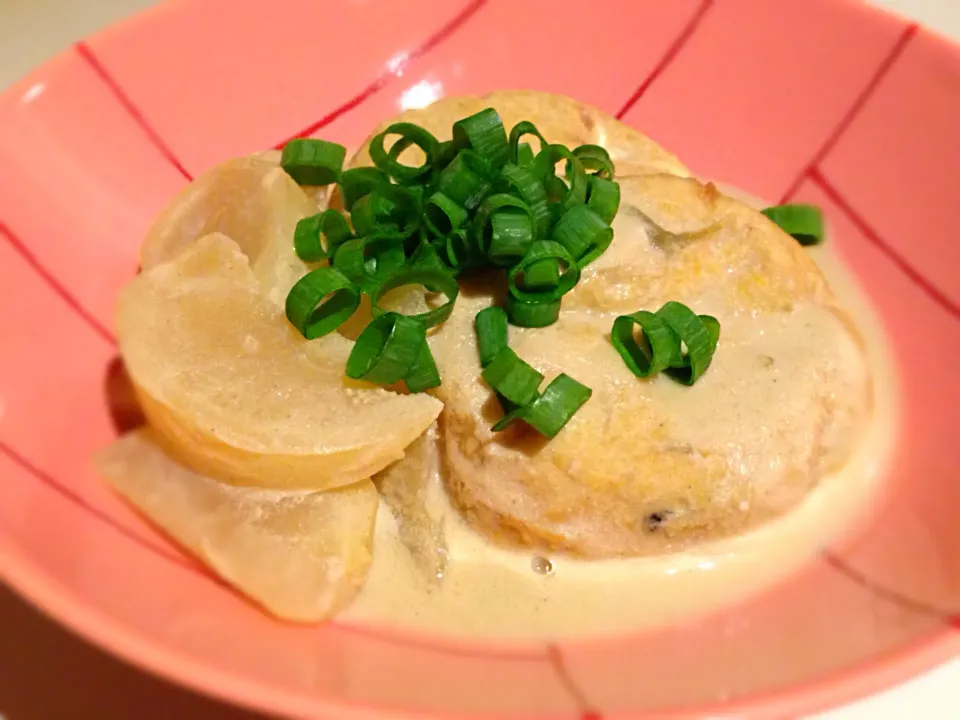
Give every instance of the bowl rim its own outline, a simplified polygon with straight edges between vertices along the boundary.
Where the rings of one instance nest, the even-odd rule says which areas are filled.
[[[289,690],[281,690],[240,673],[225,671],[153,640],[148,635],[94,607],[31,561],[30,557],[19,550],[0,527],[0,581],[52,621],[87,642],[138,669],[190,690],[227,703],[261,712],[307,718],[334,717],[387,713],[397,720],[436,718],[481,720],[498,716],[447,712],[441,713],[344,700],[330,694],[316,695]],[[692,709],[656,709],[604,713],[602,717],[687,720],[717,715],[760,718],[815,713],[850,703],[893,687],[960,655],[960,633],[956,622],[933,628],[928,634],[895,649],[790,686],[730,702],[717,702]],[[163,0],[104,27],[96,33],[122,31],[150,20],[155,14],[163,12],[179,0]],[[856,0],[831,0],[866,15],[897,16],[894,12]],[[960,45],[934,29],[924,28],[960,57]],[[26,77],[62,60],[69,52],[67,48],[33,69]],[[527,715],[528,720],[558,720],[569,715]],[[23,82],[22,78],[0,92],[0,97],[11,93]]]
[[[11,589],[53,621],[98,648],[114,655],[136,668],[209,697],[257,711],[307,718],[323,718],[319,713],[330,713],[330,717],[350,717],[352,713],[388,713],[397,720],[439,718],[480,720],[499,716],[449,713],[440,715],[402,708],[340,700],[335,697],[281,691],[236,673],[226,672],[154,642],[140,632],[89,605],[15,550],[4,536],[0,534],[0,574]],[[804,683],[726,703],[715,703],[688,710],[657,709],[618,712],[615,717],[636,720],[656,718],[675,720],[695,720],[719,714],[761,718],[811,714],[842,706],[895,686],[960,654],[960,634],[946,625],[905,646],[851,666],[835,670]],[[566,715],[527,715],[528,720],[562,720]]]

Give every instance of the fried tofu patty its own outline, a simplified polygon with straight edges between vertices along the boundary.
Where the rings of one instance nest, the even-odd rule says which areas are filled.
[[[566,551],[594,558],[670,552],[703,541],[738,534],[792,510],[826,474],[845,464],[870,414],[870,375],[860,337],[805,250],[757,211],[692,178],[675,158],[646,137],[597,110],[557,96],[519,91],[495,93],[484,98],[450,98],[394,119],[416,122],[447,140],[452,121],[491,105],[499,111],[508,129],[518,120],[534,121],[549,142],[604,144],[615,162],[623,197],[609,250],[585,270],[578,286],[564,298],[560,321],[545,329],[510,328],[510,348],[550,379],[563,371],[593,389],[593,396],[554,439],[548,442],[520,424],[496,435],[488,429],[502,414],[493,392],[482,380],[473,321],[479,309],[502,302],[505,288],[500,280],[465,285],[450,318],[430,339],[443,382],[436,394],[444,403],[439,426],[446,486],[455,504],[476,528],[497,542]],[[719,320],[723,329],[711,368],[692,388],[661,375],[641,380],[629,371],[609,341],[614,318],[642,309],[654,311],[672,299]],[[370,164],[363,150],[352,164]]]

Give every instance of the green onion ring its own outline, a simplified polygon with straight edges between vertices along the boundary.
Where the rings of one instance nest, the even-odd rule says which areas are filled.
[[[602,178],[608,180],[613,180],[615,171],[613,162],[607,150],[601,146],[592,144],[586,144],[578,147],[572,151],[574,156],[578,158],[586,171],[596,171],[593,176]]]
[[[561,160],[566,160],[566,174],[570,185],[565,187],[565,193],[558,198],[559,210],[561,214],[585,202],[588,184],[588,177],[580,161],[569,149],[562,145],[552,144],[543,148],[535,158],[533,168],[534,172],[543,181],[549,196],[553,191],[552,187],[557,181],[550,182],[550,178],[557,178],[562,182],[555,173],[555,166]]]
[[[668,325],[677,337],[687,348],[686,356],[679,353],[680,358],[672,362],[667,372],[671,377],[687,385],[693,385],[703,374],[710,365],[718,343],[720,332],[720,325],[716,318],[706,315],[699,316],[688,307],[679,302],[669,301],[656,314]],[[682,351],[682,347],[678,344],[678,349]]]
[[[606,223],[612,223],[618,212],[621,199],[621,192],[619,183],[593,175],[589,177],[587,199],[587,206],[592,210]]]
[[[413,366],[403,378],[408,390],[413,393],[419,393],[437,387],[441,384],[441,378],[428,343],[424,341],[417,359]]]
[[[469,211],[473,211],[492,190],[495,173],[489,161],[470,149],[463,149],[441,172],[438,179],[438,190]]]
[[[428,229],[436,236],[445,236],[462,226],[468,220],[468,212],[440,190],[431,195],[424,208],[424,221]]]
[[[502,211],[493,213],[490,219],[491,235],[487,257],[495,265],[503,267],[510,266],[522,258],[534,241],[533,219],[530,214],[518,212],[510,212]]]
[[[644,311],[616,318],[611,333],[612,343],[630,370],[639,377],[647,377],[663,370],[672,378],[687,385],[693,385],[709,367],[718,344],[720,333],[720,325],[716,318],[706,315],[697,315],[688,307],[676,301],[670,301],[655,313]],[[640,325],[646,342],[641,346],[634,337],[633,325]]]
[[[341,213],[331,208],[320,213],[301,219],[296,225],[294,235],[294,248],[298,257],[306,262],[320,262],[335,253],[337,247],[352,236],[349,225]],[[321,241],[321,236],[326,237],[326,248]]]
[[[553,239],[563,245],[576,260],[581,268],[585,267],[605,252],[613,238],[613,232],[609,224],[586,205],[578,205],[564,214],[558,221],[553,230]]]
[[[364,290],[386,279],[403,266],[406,260],[402,245],[394,238],[375,235],[369,235],[364,237],[347,240],[338,247],[333,259],[333,267]]]
[[[444,271],[449,273],[450,269],[440,256],[435,246],[427,242],[421,242],[410,257],[408,263],[410,267],[414,267],[420,269],[435,269]]]
[[[521,143],[517,150],[517,157],[515,162],[518,166],[525,167],[532,165],[534,158],[534,153],[530,143]]]
[[[462,119],[453,124],[453,137],[454,147],[458,150],[470,148],[489,161],[494,168],[499,168],[510,159],[510,149],[504,127],[499,114],[492,108],[487,108],[475,114]]]
[[[563,214],[559,210],[559,204],[570,190],[563,179],[556,175],[548,175],[544,180],[544,186],[548,196],[548,201],[552,206],[552,222],[559,214]]]
[[[666,320],[651,312],[642,310],[632,314],[617,317],[613,324],[611,334],[612,344],[627,366],[637,377],[646,378],[682,362],[681,348],[679,338]],[[644,344],[638,343],[634,336],[634,326],[639,326],[643,333]]]
[[[491,428],[495,432],[503,431],[516,420],[522,420],[548,439],[554,438],[573,416],[592,396],[592,390],[565,374],[560,374],[550,383],[544,391],[529,405],[517,408],[508,413]]]
[[[537,328],[549,326],[558,320],[561,307],[561,299],[541,302],[531,302],[518,299],[511,293],[507,295],[506,306],[506,311],[512,324],[521,327]]]
[[[338,271],[329,267],[321,267],[306,274],[292,287],[286,299],[285,306],[286,315],[291,324],[306,338],[310,340],[321,337],[332,332],[350,318],[360,304],[360,292],[348,278]]]
[[[346,363],[346,375],[351,378],[386,385],[394,383],[406,377],[419,359],[422,347],[426,342],[426,330],[420,321],[395,313],[386,313],[370,321],[357,339]]]
[[[549,206],[547,194],[543,184],[531,170],[508,162],[502,167],[500,182],[500,192],[514,193],[527,204],[533,216],[537,238],[545,237],[549,229],[552,219],[552,212]]]
[[[475,267],[480,264],[481,255],[472,240],[472,235],[464,229],[460,229],[448,235],[444,241],[444,250],[450,267],[456,272]]]
[[[428,329],[441,323],[449,317],[459,293],[459,284],[454,276],[442,270],[417,267],[406,267],[396,272],[379,285],[371,295],[372,313],[375,317],[389,312],[377,304],[387,292],[406,285],[422,285],[432,292],[441,292],[447,297],[447,301],[439,307],[410,317],[419,321]]]
[[[526,135],[533,135],[539,139],[541,144],[541,148],[545,147],[549,144],[533,123],[528,121],[520,121],[512,128],[509,139],[510,153],[510,160],[517,165],[524,165],[520,161],[520,155],[521,139]],[[532,147],[526,144],[532,156]]]
[[[526,405],[534,401],[537,396],[539,386],[543,379],[543,375],[517,356],[515,352],[508,347],[504,347],[490,362],[483,370],[481,374],[485,382],[501,396],[509,401],[518,405]]]
[[[508,321],[506,313],[502,308],[494,306],[480,311],[475,317],[475,324],[481,367],[486,368],[500,351],[507,347],[508,341]]]
[[[763,209],[762,213],[781,228],[785,232],[793,237],[803,246],[819,245],[823,240],[825,234],[822,210],[814,206],[802,204],[787,204]]]
[[[458,152],[452,140],[440,142],[437,149],[437,158],[435,162],[435,170],[441,170],[447,167],[455,158]]]
[[[392,124],[370,141],[369,152],[375,166],[399,182],[411,182],[429,173],[439,151],[439,142],[429,131],[413,123],[400,122]],[[385,138],[390,135],[399,135],[400,139],[390,149],[396,148],[398,143],[405,143],[401,146],[401,151],[411,144],[417,145],[427,157],[421,166],[410,166],[400,163],[398,159],[384,149]]]
[[[390,148],[388,152],[388,157],[396,161],[403,152],[414,144],[411,140],[405,137],[399,137]]]
[[[357,236],[375,234],[405,238],[415,233],[420,223],[421,206],[419,193],[423,191],[391,184],[378,187],[355,203],[351,216],[351,220]]]
[[[509,292],[512,297],[528,303],[547,303],[559,300],[563,295],[573,289],[580,279],[580,269],[575,260],[562,244],[551,241],[537,241],[530,248],[518,264],[509,271]],[[520,276],[524,275],[529,267],[544,260],[556,260],[565,267],[556,286],[547,290],[533,291],[521,288],[519,282]]]
[[[367,195],[379,186],[390,184],[389,176],[378,168],[372,167],[359,167],[346,170],[339,175],[338,183],[344,207],[347,212],[351,212],[356,202],[362,197]]]
[[[531,209],[526,203],[512,195],[504,193],[497,193],[487,197],[479,207],[473,219],[472,232],[476,246],[483,255],[488,257],[491,249],[491,242],[493,238],[492,215],[499,212],[515,212],[519,211],[526,214],[533,221]],[[532,242],[532,234],[529,241]]]
[[[561,278],[560,262],[555,258],[546,258],[531,262],[523,271],[523,289],[533,292],[551,290],[557,287]]]
[[[346,148],[339,144],[313,138],[299,138],[287,142],[282,149],[280,165],[298,185],[321,186],[336,182],[340,174],[346,154]]]

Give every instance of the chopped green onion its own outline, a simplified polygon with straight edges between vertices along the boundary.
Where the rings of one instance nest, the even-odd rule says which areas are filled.
[[[611,340],[615,348],[627,366],[636,376],[644,378],[655,374],[681,361],[680,343],[676,334],[665,320],[652,312],[642,310],[632,314],[618,317],[614,321],[611,333]],[[642,331],[642,344],[637,342],[634,336],[634,326],[639,326]]]
[[[337,247],[352,236],[348,223],[342,214],[335,210],[329,209],[315,215],[304,218],[297,223],[294,234],[294,248],[298,257],[307,262],[318,262],[326,259],[335,252]],[[321,241],[321,236],[326,237],[326,248]]]
[[[399,137],[390,148],[388,152],[389,159],[397,160],[399,157],[405,150],[414,145],[412,141],[405,137]]]
[[[437,149],[437,158],[435,164],[435,169],[442,169],[448,166],[453,160],[457,154],[457,150],[452,140],[440,142]]]
[[[368,288],[386,279],[394,272],[403,266],[406,259],[402,245],[394,238],[375,235],[369,235],[364,237],[347,240],[338,247],[333,259],[333,267],[362,288]]]
[[[409,259],[409,266],[421,269],[435,269],[449,272],[449,268],[443,261],[434,245],[426,242],[421,242],[417,247]]]
[[[426,343],[426,330],[420,321],[395,313],[386,313],[373,319],[360,334],[347,360],[346,375],[351,378],[387,385],[397,382],[407,376],[420,358],[422,346]]]
[[[720,325],[716,318],[706,315],[699,316],[688,307],[678,302],[672,301],[665,304],[657,313],[670,327],[688,351],[672,364],[667,371],[670,376],[686,385],[692,385],[699,379],[710,365],[718,343],[720,332]]]
[[[620,185],[616,182],[593,175],[589,177],[587,199],[587,206],[592,210],[605,222],[610,224],[618,213],[621,197]]]
[[[574,259],[564,246],[559,243],[551,241],[538,241],[532,245],[521,261],[510,270],[509,279],[509,290],[510,296],[526,303],[543,304],[557,301],[578,283],[580,276],[580,269]],[[557,282],[553,287],[539,289],[531,286],[528,279],[529,268],[545,261],[556,261],[565,267]]]
[[[542,148],[548,145],[547,141],[532,122],[526,121],[521,121],[512,128],[509,139],[510,151],[510,160],[517,165],[522,166],[529,163],[521,162],[521,148],[525,147],[529,149],[524,154],[529,151],[529,162],[533,161],[533,151],[531,146],[527,143],[520,144],[521,139],[526,135],[533,135],[539,139]]]
[[[481,364],[483,368],[487,367],[500,351],[507,347],[508,339],[508,322],[506,313],[502,308],[494,306],[486,308],[475,315],[475,327]]]
[[[389,184],[389,176],[378,168],[372,167],[360,167],[347,170],[341,173],[338,182],[344,206],[347,212],[351,212],[356,202],[361,198],[367,195],[379,186]]]
[[[491,217],[491,238],[488,253],[490,261],[499,266],[508,266],[514,263],[522,257],[533,242],[533,230],[532,219],[529,214],[514,212],[496,212]]]
[[[609,154],[606,149],[598,145],[586,144],[578,147],[573,150],[573,155],[579,159],[586,171],[596,171],[594,176],[609,180],[613,180],[615,171],[614,166]]]
[[[502,190],[516,195],[527,204],[533,216],[536,232],[536,237],[546,237],[553,216],[548,203],[547,194],[543,184],[531,170],[508,162],[503,167],[501,173],[501,180]]]
[[[567,195],[569,188],[562,178],[555,175],[547,175],[544,179],[544,186],[548,196],[548,202],[552,204],[551,211],[551,222],[555,221],[556,217],[563,213],[559,209],[559,203]]]
[[[403,186],[391,185],[390,188],[397,188],[402,191],[405,191],[413,201],[411,212],[414,214],[413,222],[409,223],[410,228],[418,228],[422,227],[422,217],[425,197],[427,193],[426,187],[422,185],[407,185]],[[401,202],[405,203],[408,201],[404,200]]]
[[[517,155],[515,163],[519,166],[524,167],[532,165],[534,158],[534,152],[531,145],[528,143],[522,143],[518,146]]]
[[[495,432],[503,431],[516,420],[522,420],[548,439],[554,438],[573,416],[592,396],[592,390],[565,374],[559,374],[533,402],[526,406],[517,408],[508,413],[491,428]]]
[[[560,262],[555,258],[545,258],[530,262],[523,270],[523,278],[522,285],[524,289],[532,291],[554,290],[558,285],[561,277]]]
[[[321,215],[320,213],[300,219],[296,225],[294,233],[294,248],[298,257],[307,262],[318,262],[327,258],[327,252],[323,247],[320,239],[321,231]],[[342,219],[342,215],[333,211],[336,215]]]
[[[420,125],[394,122],[370,141],[369,150],[374,166],[343,170],[344,147],[312,139],[290,141],[283,149],[281,165],[300,185],[337,183],[346,215],[331,209],[300,220],[294,232],[294,250],[304,262],[330,261],[330,266],[307,274],[287,295],[287,315],[300,332],[311,339],[333,331],[357,310],[362,292],[370,295],[373,319],[357,340],[347,364],[347,376],[387,385],[404,379],[410,392],[421,392],[441,384],[437,366],[426,340],[426,331],[448,319],[460,290],[455,276],[471,267],[510,267],[505,307],[484,309],[475,319],[481,363],[486,378],[509,413],[497,426],[521,419],[551,438],[590,396],[590,390],[563,374],[539,394],[542,377],[507,347],[507,326],[544,327],[558,321],[563,296],[577,284],[582,268],[605,252],[614,234],[610,226],[619,209],[620,193],[609,152],[596,144],[574,148],[548,143],[533,123],[520,121],[507,133],[497,112],[491,107],[454,123],[451,140],[442,142]],[[665,367],[650,344],[646,355],[633,338],[633,319],[626,335],[637,352],[621,351],[646,373],[659,367],[682,382],[694,383],[708,367],[720,333],[717,320],[668,305],[654,319],[672,341]],[[411,317],[385,310],[380,303],[387,293],[404,285],[419,285],[447,296],[443,305]],[[407,165],[399,159],[414,145],[426,156],[420,165]],[[539,139],[539,152],[534,151],[527,136]]]
[[[543,379],[543,375],[517,356],[515,352],[508,347],[504,347],[482,371],[482,377],[493,390],[511,402],[520,405],[526,405],[534,401],[538,393],[538,388]]]
[[[487,108],[475,114],[453,123],[453,137],[454,147],[460,150],[470,148],[489,161],[494,168],[499,168],[510,159],[510,149],[504,127],[498,113],[492,108]]]
[[[411,317],[421,322],[426,329],[439,324],[449,317],[459,293],[459,285],[455,277],[443,270],[418,267],[406,267],[394,273],[388,278],[371,294],[372,312],[375,317],[388,312],[378,305],[385,294],[399,287],[407,285],[421,285],[431,292],[442,292],[447,298],[447,302],[439,307]]]
[[[511,323],[519,327],[539,328],[548,326],[556,322],[559,317],[561,303],[560,299],[542,302],[535,302],[525,301],[517,298],[512,293],[507,296],[506,310]]]
[[[445,236],[465,223],[468,217],[468,211],[442,192],[438,191],[431,195],[424,208],[424,220],[429,230],[436,236]]]
[[[581,205],[585,202],[588,184],[588,178],[581,162],[569,149],[562,145],[553,144],[545,146],[536,157],[533,168],[535,173],[542,179],[549,195],[555,195],[558,205],[558,212],[562,214],[577,206]],[[562,160],[566,160],[566,175],[570,185],[564,185],[562,180],[555,173],[555,165]],[[562,187],[562,192],[556,192]]]
[[[793,237],[802,245],[807,246],[820,244],[823,240],[825,235],[823,217],[821,210],[815,206],[800,204],[788,204],[766,208],[761,212],[776,224],[785,232]]]
[[[427,174],[436,160],[439,149],[439,141],[429,132],[416,124],[403,122],[392,124],[371,140],[369,147],[370,156],[376,167],[400,182],[408,182],[413,181]],[[394,147],[401,143],[401,151],[412,144],[417,145],[424,153],[426,158],[421,166],[410,166],[402,164],[394,155],[384,149],[385,138],[390,135],[399,135],[400,137]]]
[[[351,218],[355,232],[360,236],[373,234],[386,235],[401,238],[408,237],[416,231],[420,221],[420,204],[416,193],[411,189],[397,185],[382,185],[357,201],[351,214]]]
[[[453,270],[457,272],[474,267],[479,264],[480,254],[476,246],[473,242],[471,234],[464,229],[459,229],[449,234],[444,241],[444,248],[448,262]]]
[[[609,225],[595,212],[585,205],[578,205],[564,214],[557,223],[553,232],[553,239],[565,246],[582,269],[605,252],[613,239],[613,232]]]
[[[532,214],[528,205],[520,199],[506,193],[498,193],[487,197],[480,206],[475,215],[472,230],[477,248],[493,262],[500,265],[508,265],[523,255],[533,241],[532,225],[528,224],[525,231],[517,226],[506,227],[502,225],[498,228],[492,222],[494,215],[502,213],[524,214],[532,224]],[[495,238],[499,242],[494,245]]]
[[[332,332],[350,318],[360,304],[360,293],[350,280],[340,272],[330,267],[321,267],[308,273],[298,280],[287,296],[285,305],[286,315],[292,325],[306,338],[310,340],[321,337]]]
[[[647,377],[663,370],[674,379],[688,385],[694,384],[703,374],[710,365],[718,343],[720,332],[720,323],[709,315],[696,315],[691,309],[679,302],[670,301],[655,313],[642,310],[632,314],[618,317],[614,322],[611,334],[612,343],[629,369],[639,377]],[[643,332],[643,343],[638,343],[634,336],[634,325],[639,325]]]
[[[474,210],[490,192],[493,186],[492,178],[494,173],[490,162],[472,150],[466,149],[459,152],[453,160],[440,174],[438,181],[438,189],[455,202],[469,211]]]
[[[416,362],[404,378],[404,382],[410,392],[417,393],[437,387],[441,384],[440,375],[428,343],[424,341]]]
[[[281,166],[299,185],[322,186],[336,182],[342,169],[347,149],[339,144],[311,138],[302,138],[289,141],[283,148],[281,156]]]

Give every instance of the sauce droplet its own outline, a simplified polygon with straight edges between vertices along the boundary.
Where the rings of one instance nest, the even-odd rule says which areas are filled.
[[[534,556],[531,561],[532,568],[537,574],[546,575],[553,575],[553,564],[549,559],[541,556]]]

